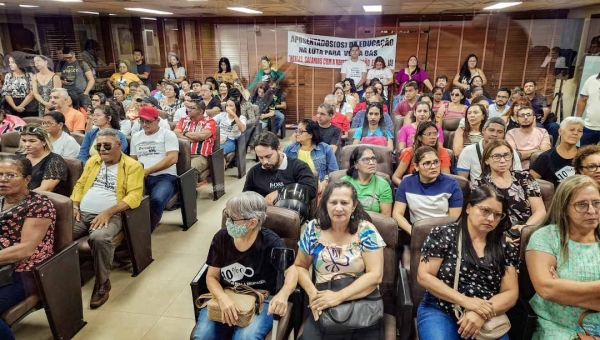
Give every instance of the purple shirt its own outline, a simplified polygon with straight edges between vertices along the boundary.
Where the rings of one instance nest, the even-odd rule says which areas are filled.
[[[422,69],[421,69],[415,74],[411,76],[412,75],[407,75],[405,72],[405,68],[403,68],[397,73],[396,78],[397,82],[399,83],[399,87],[398,94],[400,94],[403,88],[404,84],[405,83],[410,80],[413,80],[417,82],[419,87],[419,91],[423,90],[422,89],[422,84],[425,80],[429,78],[427,72]]]

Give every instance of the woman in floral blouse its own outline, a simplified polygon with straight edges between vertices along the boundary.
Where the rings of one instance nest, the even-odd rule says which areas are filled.
[[[504,229],[510,224],[505,212],[507,208],[507,199],[489,186],[485,185],[473,189],[466,206],[457,222],[449,225],[434,227],[425,241],[421,250],[421,262],[418,267],[417,280],[427,291],[417,310],[417,326],[419,338],[430,340],[454,340],[475,338],[486,321],[509,310],[516,303],[518,296],[518,280],[517,271],[519,260],[518,248],[513,244],[505,241]],[[454,289],[455,276],[459,246],[462,252],[458,286]],[[455,305],[462,307],[463,314],[459,321],[455,312]],[[508,340],[507,334],[498,339]]]
[[[47,197],[29,190],[28,186],[32,173],[32,164],[28,159],[15,155],[0,156],[0,263],[4,265],[14,263],[14,271],[12,275],[12,283],[7,284],[0,287],[0,314],[26,298],[24,278],[32,278],[31,271],[34,266],[42,262],[53,254],[54,233],[56,218],[55,208]],[[10,329],[6,323],[0,319],[0,339],[14,339]]]

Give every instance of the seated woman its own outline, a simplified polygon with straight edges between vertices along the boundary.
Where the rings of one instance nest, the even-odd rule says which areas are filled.
[[[0,204],[2,212],[0,216],[0,240],[3,246],[0,252],[0,261],[3,265],[11,263],[15,265],[11,283],[0,288],[0,313],[3,313],[11,307],[25,299],[27,295],[24,280],[33,280],[32,270],[34,266],[41,263],[53,254],[54,233],[56,218],[56,211],[52,203],[46,196],[30,191],[28,185],[32,176],[32,164],[28,159],[17,155],[5,155],[0,157]],[[8,325],[0,318],[0,339],[7,340],[15,340]]]
[[[432,93],[433,100],[432,107],[432,111],[436,113],[440,107],[441,107],[447,104],[448,102],[443,100],[444,89],[441,87],[437,86],[433,88]]]
[[[360,100],[360,98],[357,92],[354,80],[351,78],[347,78],[342,81],[344,85],[344,93],[346,100],[346,101],[351,107],[353,111],[355,109],[354,108],[358,103]]]
[[[320,328],[316,321],[325,309],[337,306],[343,302],[363,298],[373,292],[382,281],[384,260],[383,249],[386,245],[366,212],[358,200],[356,191],[350,183],[343,181],[330,184],[325,191],[318,207],[316,218],[308,223],[299,242],[299,249],[295,263],[298,273],[298,283],[307,292],[312,313],[307,319],[301,339],[323,339]],[[361,277],[339,292],[318,291],[314,283],[323,283],[332,280],[335,275],[344,273]],[[354,339],[358,336],[370,339],[374,336],[379,339],[379,324],[375,329],[371,328],[354,331]],[[312,264],[316,282],[312,281],[308,269]]]
[[[576,332],[583,332],[578,323],[578,319],[587,309],[596,312],[583,318],[583,328],[593,336],[600,336],[600,251],[600,200],[599,185],[594,179],[580,175],[574,175],[564,180],[557,188],[548,215],[532,235],[527,245],[526,260],[531,281],[537,293],[530,301],[531,306],[537,315],[537,326],[533,336],[534,340],[551,339],[579,339]]]
[[[264,197],[254,192],[242,192],[228,200],[225,211],[227,228],[219,230],[213,238],[206,262],[208,266],[206,284],[213,297],[218,300],[223,322],[209,321],[207,307],[200,310],[193,340],[211,339],[224,339],[227,334],[233,333],[233,339],[262,339],[267,335],[273,324],[273,314],[284,315],[288,312],[287,308],[288,298],[296,287],[298,277],[296,267],[292,265],[285,272],[285,281],[279,292],[276,291],[277,271],[270,263],[272,248],[285,248],[284,242],[273,231],[261,227],[267,218],[267,207]],[[245,327],[234,326],[237,319],[237,311],[233,300],[224,293],[224,288],[230,288],[238,285],[247,285],[254,289],[266,290],[271,294],[261,307],[259,314],[254,315],[252,323]],[[238,273],[231,277],[232,272]]]
[[[345,115],[348,121],[348,122],[352,122],[353,117],[354,113],[352,108],[350,104],[346,100],[346,98],[343,89],[339,87],[335,87],[332,94],[336,97],[335,110],[336,112]]]
[[[582,174],[594,179],[600,184],[600,146],[596,145],[589,145],[579,148],[579,149],[573,161],[573,166],[577,174]]]
[[[467,110],[467,105],[465,105],[466,99],[466,94],[464,89],[459,87],[454,87],[451,92],[451,101],[439,107],[436,113],[436,123],[441,126],[442,124],[442,119],[447,118],[455,118],[457,117],[464,118]]]
[[[519,262],[518,247],[505,241],[504,230],[511,224],[504,212],[508,207],[505,198],[488,185],[473,189],[467,204],[458,221],[449,225],[434,227],[422,246],[417,276],[418,283],[426,289],[426,293],[417,310],[417,331],[420,339],[435,340],[455,340],[475,338],[486,321],[503,314],[515,305],[518,298],[518,281],[517,270]],[[459,321],[454,310],[458,305],[462,311],[463,315]],[[457,256],[461,257],[458,278],[456,276]],[[508,340],[508,335],[504,334],[499,340]]]
[[[121,152],[126,152],[128,145],[127,137],[121,132],[119,130],[120,125],[119,120],[115,113],[109,106],[102,105],[94,109],[92,117],[95,128],[87,131],[77,157],[84,165],[91,156],[98,154],[97,150],[93,147],[96,143],[96,137],[99,131],[103,129],[110,128],[117,130],[121,141]]]
[[[240,103],[229,99],[226,104],[226,112],[222,112],[214,117],[213,118],[220,128],[220,144],[225,156],[229,153],[235,152],[236,146],[236,141],[246,129],[246,122],[247,120],[245,116],[241,115]]]
[[[352,184],[357,191],[358,199],[365,210],[383,214],[391,217],[393,200],[391,188],[387,180],[377,175],[377,158],[372,149],[368,146],[362,146],[355,149],[350,157],[350,167],[341,179]]]
[[[379,95],[383,98],[383,95],[380,95],[377,90],[372,86],[367,86],[364,91],[363,100],[357,104],[354,108],[353,112],[355,116],[359,111],[363,110],[367,110],[366,109],[368,105],[371,101],[371,97],[375,95]],[[388,113],[388,108],[386,104],[383,104],[383,111],[387,113]],[[384,100],[379,100],[382,101]]]
[[[0,135],[9,132],[20,131],[27,123],[17,116],[9,114],[7,110],[0,108]]]
[[[484,148],[482,156],[482,174],[480,179],[474,179],[471,187],[475,187],[487,184],[491,186],[508,200],[508,209],[504,211],[509,215],[511,228],[520,230],[526,225],[536,225],[542,222],[546,213],[545,207],[541,195],[541,190],[539,185],[535,179],[526,171],[513,170],[512,164],[513,160],[513,150],[509,144],[503,139],[498,139],[491,142]]]
[[[64,158],[77,158],[80,150],[80,145],[70,134],[69,130],[65,125],[65,117],[61,112],[55,111],[49,111],[43,115],[43,120],[42,125],[49,134],[49,138],[52,144],[52,151]]]
[[[319,178],[318,194],[321,194],[329,183],[329,174],[334,171],[339,170],[335,154],[329,145],[323,142],[319,130],[319,126],[316,122],[307,119],[300,121],[293,137],[297,141],[286,146],[283,151],[287,156],[299,159],[308,164],[313,173],[317,173]]]
[[[435,117],[431,109],[430,104],[424,101],[419,101],[415,106],[415,111],[413,117],[414,121],[410,124],[406,124],[402,126],[398,133],[397,140],[397,150],[401,152],[404,148],[413,146],[418,125],[422,122],[427,121],[434,121]],[[443,132],[440,126],[437,126],[438,136],[438,142],[443,144],[444,140]]]
[[[20,141],[23,153],[33,166],[32,174],[28,184],[30,190],[38,190],[54,192],[68,197],[71,194],[67,183],[68,169],[66,163],[62,157],[57,154],[52,152],[52,144],[46,130],[39,125],[31,123],[25,126],[21,132]]]
[[[397,221],[400,228],[411,234],[412,224],[424,218],[454,216],[458,217],[461,213],[463,201],[462,191],[458,184],[453,178],[441,173],[440,168],[440,161],[436,150],[429,146],[421,146],[414,152],[413,161],[415,169],[413,175],[409,176],[401,182],[396,191],[395,200],[392,217]],[[405,214],[407,206],[410,214],[410,222],[406,221]]]
[[[253,104],[259,106],[259,118],[261,123],[262,129],[267,128],[270,117],[275,115],[274,103],[272,90],[270,88],[268,83],[264,81],[258,82],[249,101]]]
[[[483,139],[483,126],[487,120],[488,114],[486,108],[480,104],[474,104],[467,109],[466,119],[462,118],[454,135],[453,144],[453,151],[455,156],[458,157],[464,148],[466,146],[477,143]]]
[[[363,126],[356,129],[353,138],[353,144],[366,144],[386,146],[391,150],[393,150],[393,132],[392,132],[385,128],[381,103],[372,103],[367,107],[366,118],[363,123]]]
[[[403,175],[410,174],[414,171],[413,155],[414,151],[422,146],[429,146],[437,150],[438,156],[440,160],[441,173],[450,174],[451,159],[447,151],[438,141],[439,135],[439,128],[433,121],[423,121],[417,127],[416,133],[414,136],[414,142],[412,146],[405,149],[401,152],[399,165],[392,176],[393,183],[397,186],[401,183]]]

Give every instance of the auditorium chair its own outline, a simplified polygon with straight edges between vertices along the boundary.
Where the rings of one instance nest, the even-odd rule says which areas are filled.
[[[23,117],[22,119],[28,124],[37,124],[41,126],[43,121],[43,118],[41,117],[37,117],[33,116],[35,117]]]
[[[20,133],[18,132],[7,132],[2,135],[0,139],[0,143],[2,152],[14,154],[15,152],[19,150],[20,146]]]
[[[449,156],[450,160],[450,170],[451,174],[456,174],[456,171],[457,157],[454,156],[454,152],[452,149],[446,148],[446,150]]]
[[[533,165],[535,161],[544,151],[535,151],[537,152],[533,152],[530,156],[530,165]]]
[[[69,134],[77,141],[79,145],[82,145],[83,141],[85,137],[85,135],[80,133],[74,132],[73,132]]]
[[[347,168],[342,170],[338,170],[334,171],[329,174],[329,179],[330,183],[336,182],[341,180],[342,177],[346,175]],[[391,186],[392,185],[391,178],[389,174],[378,171],[377,170],[376,175],[381,177],[385,179],[390,185]]]
[[[70,198],[50,192],[38,191],[48,197],[56,209],[56,221],[54,233],[53,255],[33,268],[32,273],[24,274],[24,282],[28,296],[22,301],[5,311],[0,317],[11,327],[30,313],[39,309],[44,308],[54,340],[72,339],[79,330],[86,325],[83,316],[82,292],[80,282],[80,273],[77,242],[73,242],[73,203]]]
[[[393,174],[393,160],[392,151],[388,148],[383,146],[375,145],[368,145],[373,151],[377,158],[378,165],[377,170],[390,175]],[[361,146],[366,146],[358,144],[359,145],[348,145],[343,148],[339,166],[340,169],[346,169],[350,168],[350,158],[352,154],[355,149]]]
[[[283,241],[286,247],[292,249],[297,253],[298,249],[297,244],[300,238],[301,227],[300,222],[300,217],[297,212],[284,208],[272,206],[267,206],[267,217],[262,226],[275,232]],[[301,289],[297,288],[290,296],[288,302],[288,311],[285,316],[281,318],[278,327],[278,340],[288,339],[293,328],[296,338],[302,321],[303,305]],[[209,292],[206,283],[206,277],[208,266],[204,264],[191,282],[190,284],[192,292],[192,302],[194,306],[195,319],[197,322],[200,310],[196,306],[195,302],[199,296]],[[222,224],[221,228],[225,228],[225,217],[223,213]],[[264,338],[267,340],[271,340],[271,332]],[[196,328],[194,327],[190,336],[192,340]]]
[[[213,200],[216,201],[225,194],[224,165],[224,160],[225,158],[223,150],[220,146],[219,140],[220,136],[220,128],[217,124],[216,129],[216,137],[212,152],[207,158],[209,175],[211,179],[213,188]]]
[[[178,160],[176,164],[177,174],[177,181],[174,194],[167,203],[166,210],[173,210],[178,202],[180,204],[183,226],[183,230],[186,231],[197,221],[197,207],[196,203],[197,193],[196,191],[197,173],[196,169],[191,167],[191,145],[190,140],[178,138],[179,147]]]
[[[446,149],[452,149],[453,145],[454,136],[456,131],[450,131],[448,134],[447,138],[446,139],[446,135],[444,137],[445,137],[443,145]],[[444,131],[444,134],[447,134],[446,133],[446,131]]]
[[[451,118],[443,118],[442,121],[442,130],[447,131],[456,131],[458,128],[460,121],[463,118],[458,117],[455,117]]]
[[[151,244],[150,215],[149,196],[144,196],[139,207],[126,210],[121,213],[122,225],[122,230],[114,237],[112,241],[116,246],[118,251],[124,240],[126,241],[126,248],[132,261],[133,271],[132,277],[138,276],[148,265],[153,262]],[[91,257],[91,249],[88,242],[89,236],[85,236],[77,240],[80,256],[84,260]]]
[[[74,158],[66,158],[65,156],[64,160],[67,166],[68,174],[67,178],[67,182],[69,186],[69,194],[71,194],[73,190],[83,171],[83,166],[82,162],[78,159]]]
[[[277,135],[276,126],[276,119],[274,114],[273,116],[269,118],[267,125],[267,130]],[[286,128],[285,119],[284,117],[284,121],[280,130],[280,134],[278,136],[282,139],[284,139],[286,135]]]
[[[555,191],[554,184],[548,181],[539,179],[537,181],[540,187],[543,201],[547,212],[549,208],[552,201],[553,197]]]

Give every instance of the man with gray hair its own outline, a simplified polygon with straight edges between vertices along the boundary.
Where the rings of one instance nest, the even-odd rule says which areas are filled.
[[[109,278],[116,245],[112,243],[112,239],[119,233],[122,227],[120,213],[128,209],[136,209],[140,204],[142,199],[144,175],[144,169],[140,163],[121,152],[121,142],[117,131],[113,129],[104,129],[97,133],[96,141],[94,146],[98,154],[90,157],[86,163],[82,174],[74,187],[72,195],[74,214],[74,226],[73,239],[77,239],[89,235],[88,241],[93,255],[96,278],[89,308],[97,308],[104,304],[108,299],[111,286]]]
[[[486,121],[483,128],[483,140],[465,147],[459,157],[456,170],[458,175],[470,180],[473,181],[480,178],[482,172],[481,163],[483,152],[486,146],[491,142],[498,139],[504,139],[506,125],[503,119],[499,117],[493,117]],[[516,150],[513,150],[513,170],[522,170],[520,159]]]
[[[86,121],[84,116],[81,112],[77,110],[72,107],[72,100],[67,90],[63,88],[54,88],[51,92],[50,97],[50,101],[51,107],[54,107],[54,110],[59,112],[63,114],[65,118],[65,125],[69,130],[71,132],[85,133],[85,127]]]
[[[562,121],[558,132],[560,137],[558,143],[555,148],[545,151],[538,156],[532,163],[530,167],[530,174],[536,179],[542,179],[553,183],[555,188],[566,178],[575,174],[575,169],[572,162],[578,152],[577,144],[583,136],[584,122],[581,117],[575,117],[571,116],[566,118]]]

